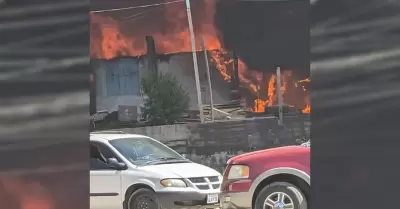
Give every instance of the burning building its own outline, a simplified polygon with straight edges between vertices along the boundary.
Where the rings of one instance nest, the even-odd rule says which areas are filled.
[[[300,56],[308,53],[308,25],[299,23],[293,20],[305,20],[307,10],[298,12],[296,6],[279,4],[265,7],[273,16],[268,19],[268,15],[261,16],[266,12],[260,10],[256,2],[246,2],[247,7],[238,1],[225,1],[206,0],[192,2],[192,11],[196,45],[196,50],[201,51],[201,37],[205,39],[207,49],[209,53],[209,58],[213,89],[214,103],[222,103],[230,101],[230,89],[233,81],[232,77],[237,77],[241,97],[245,99],[250,111],[263,112],[265,107],[277,104],[276,89],[276,76],[274,73],[277,65],[283,69],[281,87],[284,103],[309,113],[310,107],[308,94],[309,70],[305,63],[309,63],[308,57]],[[191,54],[191,43],[186,11],[184,1],[159,7],[139,9],[116,12],[111,14],[95,13],[91,14],[91,58],[104,62],[112,62],[119,59],[128,60],[139,72],[145,68],[139,57],[147,53],[146,36],[152,36],[155,41],[155,47],[157,54],[169,57],[168,61],[157,60],[160,71],[169,71],[175,74],[189,92],[192,98],[196,98],[196,92],[194,87],[193,64]],[[139,95],[131,97],[106,98],[98,91],[97,102],[98,110],[103,108],[112,109],[121,104],[140,105]],[[200,75],[201,83],[206,84],[203,58],[198,52]],[[231,52],[236,52],[238,59],[236,76],[234,70],[234,57]],[[251,20],[261,20],[265,27],[261,25],[250,27]],[[207,85],[203,85],[203,102],[207,104]],[[191,107],[198,105],[196,99],[192,99]],[[232,20],[236,21],[240,26],[232,27]],[[244,12],[246,7],[255,12],[251,13]],[[247,24],[239,22],[247,19]]]
[[[140,78],[148,69],[148,61],[145,56],[126,56],[122,57],[117,57],[109,60],[99,59],[93,59],[92,62],[95,69],[96,85],[96,102],[98,110],[106,110],[109,112],[117,111],[119,105],[128,106],[140,107],[143,103],[140,92]],[[168,72],[174,75],[183,87],[189,94],[191,99],[189,105],[190,110],[197,110],[197,93],[195,83],[194,71],[190,70],[193,66],[192,53],[184,52],[180,53],[159,56],[156,60],[158,72]],[[223,76],[214,68],[211,68],[211,82],[213,86],[213,98],[215,103],[222,104],[227,104],[230,100],[230,87]],[[199,70],[203,104],[210,104],[209,89],[206,74],[205,59],[203,53],[198,53],[199,61]],[[140,112],[139,108],[136,109]]]

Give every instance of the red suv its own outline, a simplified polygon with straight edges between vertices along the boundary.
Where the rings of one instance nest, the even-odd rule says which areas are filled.
[[[309,202],[310,186],[310,148],[301,146],[289,146],[264,150],[243,154],[232,158],[227,162],[227,166],[224,172],[221,188],[220,204],[222,209],[303,209],[307,209],[307,202]]]

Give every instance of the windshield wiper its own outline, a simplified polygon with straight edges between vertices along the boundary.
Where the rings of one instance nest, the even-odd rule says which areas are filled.
[[[147,164],[160,164],[169,163],[166,161],[179,162],[187,162],[190,160],[180,158],[172,157],[159,157],[146,163]]]
[[[183,160],[175,157],[159,157],[154,160],[157,160],[163,161],[170,160]]]

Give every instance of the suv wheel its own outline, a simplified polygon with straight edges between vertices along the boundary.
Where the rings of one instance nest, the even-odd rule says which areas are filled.
[[[128,209],[159,209],[160,207],[155,193],[149,189],[145,188],[140,188],[132,193],[129,198],[128,201]]]
[[[307,209],[307,201],[304,194],[302,193],[300,189],[293,185],[289,183],[283,182],[276,182],[270,184],[266,186],[258,193],[255,204],[255,209]]]

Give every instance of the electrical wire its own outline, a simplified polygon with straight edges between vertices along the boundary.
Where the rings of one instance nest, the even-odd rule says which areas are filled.
[[[122,19],[121,21],[133,21],[141,18],[147,15],[151,12],[153,12],[161,9],[164,7],[155,7],[157,8],[152,8],[142,12],[136,13],[132,15],[130,15],[127,17]]]
[[[117,11],[128,10],[140,8],[144,8],[157,6],[161,6],[171,4],[182,2],[184,2],[184,0],[178,0],[174,1],[166,2],[162,3],[152,4],[137,6],[128,7],[120,8],[111,9],[101,10],[94,10],[90,12],[92,13],[97,13],[112,12]]]

